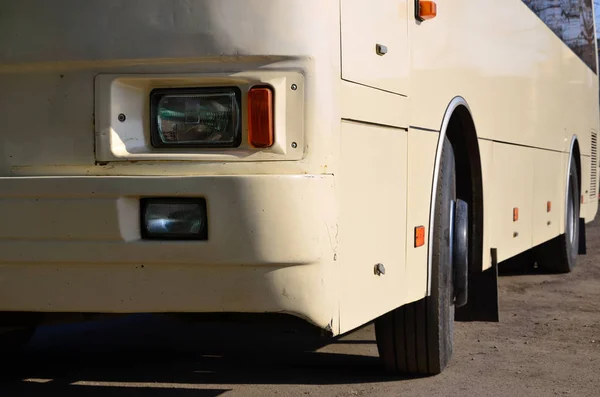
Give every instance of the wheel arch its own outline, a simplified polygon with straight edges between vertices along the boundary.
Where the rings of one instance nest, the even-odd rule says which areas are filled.
[[[564,189],[565,199],[564,203],[566,208],[568,197],[568,185],[571,161],[574,157],[577,168],[577,174],[580,191],[583,189],[582,184],[581,152],[580,151],[578,138],[576,134],[573,134],[570,139],[569,152],[569,156],[567,162],[566,175],[564,181],[565,182]],[[577,198],[580,200],[580,197]]]
[[[442,145],[447,136],[454,150],[456,165],[457,191],[457,197],[469,203],[469,258],[469,268],[476,267],[481,271],[483,254],[483,186],[481,161],[477,133],[469,105],[463,97],[458,96],[453,98],[446,109],[440,130],[435,160],[430,211],[429,240],[432,240],[433,223],[436,207],[435,203]],[[427,292],[429,296],[431,289],[432,250],[430,243],[428,255],[428,279]]]
[[[445,137],[449,139],[455,153],[457,186],[457,197],[467,202],[469,206],[469,260],[468,301],[466,305],[456,310],[456,318],[463,320],[497,321],[498,315],[497,270],[495,266],[483,273],[484,221],[484,206],[482,164],[477,131],[471,109],[467,101],[462,96],[457,96],[452,99],[447,107],[441,124],[434,169],[430,216],[429,239],[432,240],[433,218],[435,211],[436,183],[438,176],[442,145]],[[431,283],[432,253],[430,244],[428,256],[428,277],[427,294],[431,293]]]
[[[569,149],[569,154],[564,182],[564,205],[565,211],[563,222],[563,230],[566,234],[567,216],[567,212],[566,210],[568,203],[569,177],[572,160],[574,158],[577,169],[576,173],[579,187],[579,195],[578,199],[581,205],[583,187],[582,182],[582,163],[580,147],[577,135],[572,134]],[[587,254],[587,244],[585,218],[581,218],[581,212],[578,224],[579,230],[579,241],[578,254]]]

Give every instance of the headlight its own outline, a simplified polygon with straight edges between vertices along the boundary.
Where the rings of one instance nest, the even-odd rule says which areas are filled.
[[[151,92],[152,142],[153,147],[238,147],[241,142],[240,90],[236,87],[222,88],[166,89],[157,89]]]
[[[158,199],[143,199],[141,203],[142,211],[142,237],[146,239],[179,240],[208,240],[206,203],[204,199],[173,198],[169,199],[160,198]]]

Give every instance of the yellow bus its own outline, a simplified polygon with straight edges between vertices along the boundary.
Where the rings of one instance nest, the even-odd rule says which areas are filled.
[[[373,321],[383,367],[392,372],[436,374],[445,369],[452,354],[453,320],[498,321],[497,265],[523,252],[533,253],[539,266],[551,272],[571,272],[579,253],[585,253],[585,223],[593,221],[597,210],[598,71],[594,14],[591,0],[439,0],[435,1],[395,0],[12,0],[0,4],[0,280],[0,318],[5,346],[27,341],[33,326],[55,315],[67,313],[281,313],[301,319],[335,337]]]

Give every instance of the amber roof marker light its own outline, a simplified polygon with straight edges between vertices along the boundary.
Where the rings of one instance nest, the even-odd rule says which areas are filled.
[[[415,0],[415,16],[417,20],[422,22],[428,20],[435,18],[437,15],[437,5],[435,1],[419,0]]]
[[[271,147],[274,143],[274,131],[273,92],[270,87],[260,86],[250,88],[248,92],[248,138],[251,146],[257,148],[266,148]]]

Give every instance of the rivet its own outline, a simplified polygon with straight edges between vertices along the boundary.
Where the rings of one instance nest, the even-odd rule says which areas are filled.
[[[126,119],[126,115],[122,113],[118,115],[118,119],[120,122],[124,122]]]
[[[292,84],[291,87],[292,90],[295,91],[297,90],[298,86],[296,84]]]
[[[380,44],[376,44],[376,51],[377,55],[382,56],[386,54],[387,54],[388,51],[387,46]]]
[[[297,149],[297,145],[298,146],[296,142],[292,142],[291,145],[291,147],[295,149],[296,147]]]
[[[379,263],[374,266],[374,274],[378,276],[385,275],[385,268],[383,264]]]

